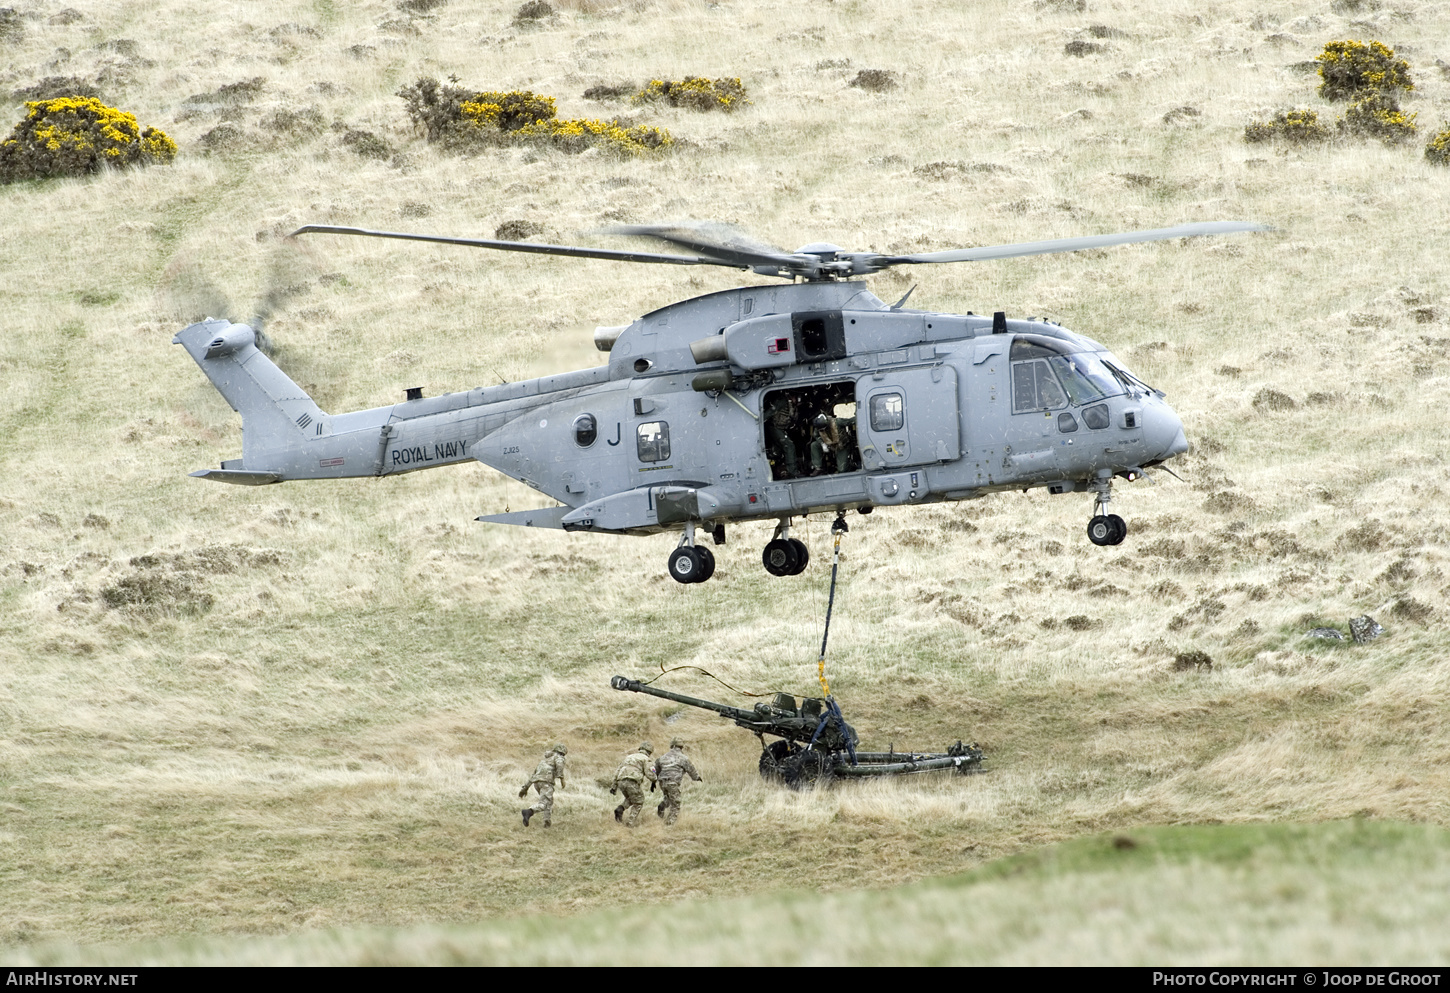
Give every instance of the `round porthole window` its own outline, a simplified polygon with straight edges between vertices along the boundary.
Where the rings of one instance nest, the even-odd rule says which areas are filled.
[[[575,418],[573,425],[575,442],[582,448],[587,448],[593,445],[597,438],[597,423],[595,418],[592,414],[584,413]]]

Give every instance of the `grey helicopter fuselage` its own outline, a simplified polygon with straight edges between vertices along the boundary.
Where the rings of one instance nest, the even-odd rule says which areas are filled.
[[[1114,476],[1130,479],[1188,449],[1180,419],[1159,393],[1136,379],[1103,345],[1050,322],[894,309],[876,297],[858,280],[741,287],[670,304],[620,328],[600,328],[595,342],[610,355],[607,364],[589,369],[426,398],[350,413],[326,414],[257,348],[250,327],[213,320],[193,325],[176,336],[243,419],[243,457],[192,475],[241,484],[393,475],[476,459],[556,499],[561,506],[480,517],[487,522],[626,534],[680,530],[691,547],[697,526],[715,530],[729,521],[778,519],[777,540],[800,514],[977,498],[995,492],[1044,486],[1054,493],[1093,491],[1104,505]],[[849,453],[807,452],[807,432],[796,428],[790,451],[772,421],[782,408],[807,417],[811,404],[854,430]]]

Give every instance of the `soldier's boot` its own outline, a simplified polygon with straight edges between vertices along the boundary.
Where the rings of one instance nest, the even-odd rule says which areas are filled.
[[[662,800],[656,808],[657,816],[663,819],[665,816],[665,812],[668,801]]]
[[[543,827],[547,828],[551,827],[551,821],[547,819],[544,822]]]
[[[524,827],[529,827],[530,820],[534,813],[533,808],[523,808],[521,812]]]
[[[621,804],[614,809],[614,819],[618,822],[623,822],[623,815],[626,808],[626,804]]]

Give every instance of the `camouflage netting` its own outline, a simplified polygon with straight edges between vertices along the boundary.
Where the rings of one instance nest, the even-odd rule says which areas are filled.
[[[398,93],[407,103],[409,115],[430,141],[459,148],[527,143],[547,145],[574,154],[596,146],[628,154],[643,154],[674,145],[674,140],[666,129],[644,126],[631,126],[616,119],[558,119],[554,98],[526,91],[476,92],[423,77]]]
[[[173,140],[157,128],[141,128],[133,115],[105,105],[93,97],[69,96],[26,103],[27,115],[0,145],[0,183],[60,176],[81,176],[97,172],[104,166],[120,167],[172,163],[178,148]]]

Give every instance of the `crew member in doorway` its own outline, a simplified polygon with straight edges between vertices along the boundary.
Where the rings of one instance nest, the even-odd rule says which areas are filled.
[[[814,418],[810,448],[811,473],[815,475],[832,472],[825,467],[833,462],[835,474],[852,471],[854,450],[855,418],[842,418],[820,413]]]
[[[800,474],[797,442],[792,434],[795,427],[799,409],[797,399],[787,393],[776,393],[765,413],[766,435],[773,449],[772,454],[778,454],[784,471],[775,473],[775,478],[793,478]]]

